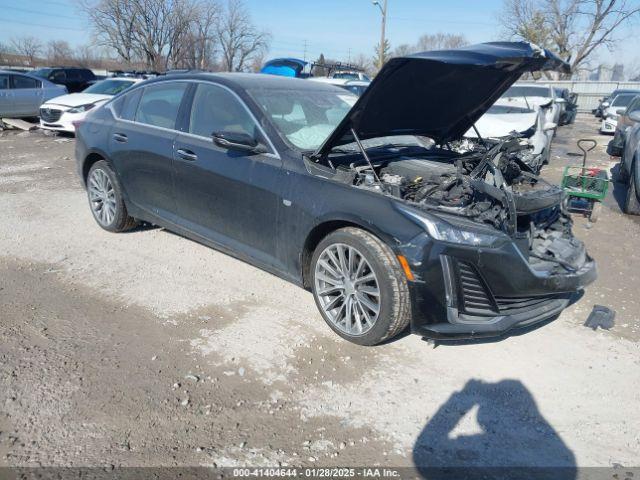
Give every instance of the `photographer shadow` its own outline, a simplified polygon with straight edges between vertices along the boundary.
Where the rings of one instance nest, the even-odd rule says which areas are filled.
[[[570,480],[576,478],[575,457],[553,428],[542,416],[531,394],[521,382],[516,380],[506,380],[495,383],[487,383],[477,380],[470,380],[461,391],[452,394],[425,426],[414,445],[413,460],[422,477],[428,479],[478,479],[482,478],[501,479],[537,479]],[[454,431],[459,423],[463,432],[456,436]],[[475,408],[477,423],[473,419]]]

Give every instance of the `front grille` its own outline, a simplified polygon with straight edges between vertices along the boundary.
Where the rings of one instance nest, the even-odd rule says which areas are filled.
[[[61,118],[62,114],[62,110],[47,108],[40,108],[40,116],[43,121],[47,123],[52,123],[56,122]]]
[[[473,266],[465,262],[457,261],[457,273],[459,288],[459,295],[460,305],[465,313],[476,315],[495,315],[497,312],[497,307],[487,286],[478,272]]]

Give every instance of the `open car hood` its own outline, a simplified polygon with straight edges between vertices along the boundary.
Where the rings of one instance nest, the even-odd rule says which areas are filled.
[[[469,46],[457,49],[426,52],[391,59],[384,66],[368,88],[341,122],[315,153],[314,157],[325,156],[333,147],[353,142],[352,128],[361,140],[379,137],[399,135],[415,135],[431,137],[438,145],[460,138],[523,73],[544,70],[556,70],[568,73],[570,69],[569,65],[554,54],[533,44],[522,42],[492,42]]]

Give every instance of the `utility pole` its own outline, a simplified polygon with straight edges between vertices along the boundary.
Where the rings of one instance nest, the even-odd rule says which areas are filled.
[[[379,48],[379,54],[378,67],[381,69],[384,63],[385,43],[386,45],[385,38],[386,21],[387,13],[387,0],[383,0],[382,6],[379,0],[375,0],[372,2],[375,6],[376,4],[380,10],[382,15],[381,24],[381,36]]]
[[[307,41],[305,38],[304,43],[304,55],[303,59],[306,63],[307,47]]]

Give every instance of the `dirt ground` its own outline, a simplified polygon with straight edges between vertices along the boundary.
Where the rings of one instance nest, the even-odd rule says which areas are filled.
[[[591,226],[577,215],[575,230],[598,262],[599,278],[582,299],[549,324],[528,333],[497,341],[435,346],[411,335],[375,348],[358,347],[340,340],[322,321],[310,293],[223,254],[158,228],[142,228],[127,234],[110,234],[100,229],[93,220],[74,169],[73,139],[30,133],[3,132],[0,141],[0,466],[109,466],[452,465],[604,467],[640,465],[640,331],[638,221],[619,212],[624,189],[614,184],[598,222]],[[603,150],[609,138],[598,135],[595,118],[584,115],[575,125],[560,128],[544,176],[557,182],[575,147],[577,137],[596,138],[600,144],[591,160],[613,167]],[[616,310],[616,325],[611,331],[592,331],[582,325],[595,303]]]

